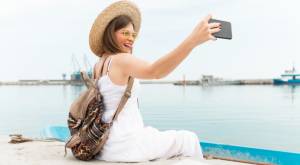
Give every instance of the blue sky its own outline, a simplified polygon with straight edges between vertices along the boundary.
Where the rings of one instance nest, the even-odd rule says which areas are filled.
[[[295,63],[296,69],[300,69],[300,51],[298,46],[300,38],[300,22],[298,18],[300,11],[297,11],[299,5],[297,1],[287,0],[258,0],[246,1],[228,0],[224,1],[220,0],[150,0],[135,0],[142,13],[142,29],[135,44],[134,55],[149,61],[153,61],[164,55],[176,47],[193,29],[200,20],[210,12],[214,18],[226,20],[232,22],[233,40],[224,40],[210,41],[194,49],[185,61],[173,72],[164,79],[168,80],[181,79],[184,73],[187,79],[198,79],[204,74],[210,74],[227,79],[250,78],[271,78],[279,76],[285,69],[289,69]],[[74,69],[72,63],[72,53],[80,61],[80,65],[84,68],[83,55],[87,55],[89,62],[93,65],[97,59],[90,50],[88,44],[88,36],[90,28],[94,20],[101,10],[114,1],[91,0],[87,1],[79,0],[29,0],[19,1],[15,0],[7,1],[1,0],[0,13],[0,76],[0,81],[24,79],[60,79],[62,73],[70,74]]]

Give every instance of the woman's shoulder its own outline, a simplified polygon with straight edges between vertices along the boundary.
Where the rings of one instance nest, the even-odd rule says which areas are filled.
[[[98,59],[100,60],[97,60],[94,66],[95,67],[100,67],[104,59],[106,62],[106,60],[110,61],[108,60],[115,60],[113,61],[117,60],[121,60],[124,59],[132,54],[126,53],[119,53],[117,54],[111,55],[107,57],[102,57]]]
[[[131,54],[127,53],[119,53],[117,54],[116,54],[111,57],[114,64],[115,64],[121,67],[122,66],[126,66],[126,65],[130,60],[132,56]]]
[[[118,60],[121,59],[125,59],[131,56],[133,54],[127,53],[117,53],[119,54],[115,54],[115,55],[111,57]]]

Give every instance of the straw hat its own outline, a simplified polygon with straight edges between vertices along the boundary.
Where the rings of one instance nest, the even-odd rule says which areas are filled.
[[[103,45],[102,40],[103,34],[106,28],[110,22],[111,21],[118,16],[123,15],[130,17],[133,22],[135,29],[136,33],[138,33],[140,28],[141,20],[141,16],[140,12],[138,8],[135,4],[131,2],[126,0],[122,0],[114,3],[109,6],[102,11],[97,17],[92,26],[89,36],[89,44],[91,49],[96,55],[100,57],[102,55],[103,51]]]

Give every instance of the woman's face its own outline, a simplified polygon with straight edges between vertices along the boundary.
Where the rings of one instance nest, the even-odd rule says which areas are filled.
[[[115,32],[116,38],[117,43],[119,47],[122,51],[122,52],[126,53],[130,53],[132,52],[132,48],[136,35],[135,31],[134,30],[133,26],[131,23],[126,26],[126,27],[120,29]]]

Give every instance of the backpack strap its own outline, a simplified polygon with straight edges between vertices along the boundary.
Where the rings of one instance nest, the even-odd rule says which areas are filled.
[[[109,73],[111,64],[112,58],[110,58],[108,63],[106,75],[110,74]]]
[[[100,72],[100,74],[98,80],[102,75],[104,74],[102,74],[105,63],[108,58],[107,56],[103,61]]]
[[[134,79],[134,78],[130,76],[129,78],[127,87],[123,96],[122,97],[117,109],[113,116],[112,120],[110,124],[112,125],[113,121],[115,121],[117,117],[123,108],[126,103],[128,99],[131,95],[131,90],[133,85]]]
[[[103,71],[104,64],[106,60],[106,58],[105,58],[102,65],[100,70],[100,74],[98,80],[100,78]],[[94,68],[93,73],[94,71],[93,75],[93,79],[96,79],[96,70],[97,62],[94,66]],[[101,60],[101,59],[100,58],[100,60]]]
[[[95,84],[96,82],[96,87],[99,91],[98,85],[98,82],[100,78],[102,75],[103,70],[105,62],[108,57],[104,58],[100,71],[98,79],[97,77]],[[94,78],[96,78],[96,71],[94,74]]]

